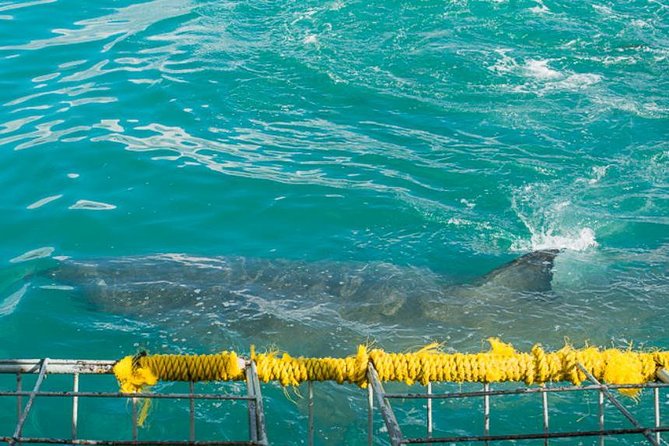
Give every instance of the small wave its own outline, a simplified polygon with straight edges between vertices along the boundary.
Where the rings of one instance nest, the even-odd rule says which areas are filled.
[[[532,77],[540,80],[559,79],[563,77],[562,73],[549,67],[547,60],[529,60],[524,67],[524,72]]]
[[[550,83],[545,86],[545,90],[560,90],[573,91],[583,89],[591,86],[600,82],[602,78],[600,75],[589,73],[574,73],[563,79]]]
[[[105,44],[104,51],[108,51],[116,44],[160,22],[190,13],[192,6],[189,1],[179,0],[156,0],[148,2],[129,6],[124,8],[120,8],[108,15],[90,18],[76,22],[76,28],[66,29],[58,29],[53,31],[56,36],[31,41],[20,45],[0,47],[0,50],[16,49],[37,50],[54,46],[68,45],[99,41],[114,38],[111,42]],[[41,1],[30,2],[24,6],[51,2],[56,0],[45,0]]]
[[[550,9],[540,0],[538,0],[535,6],[528,9],[533,13],[541,15],[551,13]]]

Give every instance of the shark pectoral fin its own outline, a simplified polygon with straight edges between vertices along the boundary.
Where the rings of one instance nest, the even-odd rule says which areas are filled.
[[[20,301],[30,286],[30,283],[24,283],[21,287],[2,300],[0,300],[0,317],[5,316],[12,314],[18,305]]]

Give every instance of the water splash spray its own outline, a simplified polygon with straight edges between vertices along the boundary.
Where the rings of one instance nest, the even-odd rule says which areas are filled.
[[[550,185],[543,184],[527,185],[514,191],[512,198],[512,208],[530,233],[530,239],[519,239],[514,241],[511,246],[511,251],[530,251],[550,249],[563,249],[575,251],[583,251],[598,246],[595,230],[591,227],[591,223],[582,217],[582,213],[578,212],[578,208],[570,199],[564,199],[564,196],[552,197]]]

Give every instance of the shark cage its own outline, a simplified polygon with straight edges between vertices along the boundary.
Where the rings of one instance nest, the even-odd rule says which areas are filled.
[[[493,338],[490,351],[475,353],[443,353],[433,344],[411,353],[392,353],[360,346],[356,354],[341,358],[294,357],[288,354],[251,352],[246,358],[229,351],[213,355],[134,355],[119,360],[0,360],[0,444],[142,445],[185,444],[202,445],[269,445],[261,386],[273,381],[285,386],[305,385],[307,416],[302,431],[306,438],[290,439],[294,443],[316,444],[314,391],[318,381],[333,381],[365,389],[361,397],[367,405],[367,433],[360,432],[360,444],[642,444],[667,445],[662,436],[669,428],[663,421],[661,408],[669,402],[669,351],[639,352],[566,346],[555,352],[545,352],[537,344],[531,352],[521,353]],[[218,431],[217,438],[200,438],[204,423],[213,421],[197,414],[204,409],[219,414],[225,432]],[[157,400],[182,405],[181,418],[161,420],[163,407],[147,410]],[[150,439],[142,427],[148,418],[169,427]],[[232,411],[244,422],[226,421]]]

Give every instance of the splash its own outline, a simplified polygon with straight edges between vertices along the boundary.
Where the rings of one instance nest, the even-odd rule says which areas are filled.
[[[532,250],[563,249],[578,251],[583,251],[589,248],[598,246],[595,236],[594,230],[586,226],[576,234],[555,235],[552,230],[548,230],[545,234],[533,234],[530,241]]]
[[[582,251],[598,246],[595,231],[592,226],[592,221],[582,215],[582,209],[563,196],[566,191],[562,190],[559,196],[551,197],[552,191],[551,186],[544,184],[528,185],[514,192],[512,200],[512,208],[530,233],[530,239],[519,239],[514,241],[511,246],[511,250],[523,252],[552,249],[560,249],[576,251]]]

